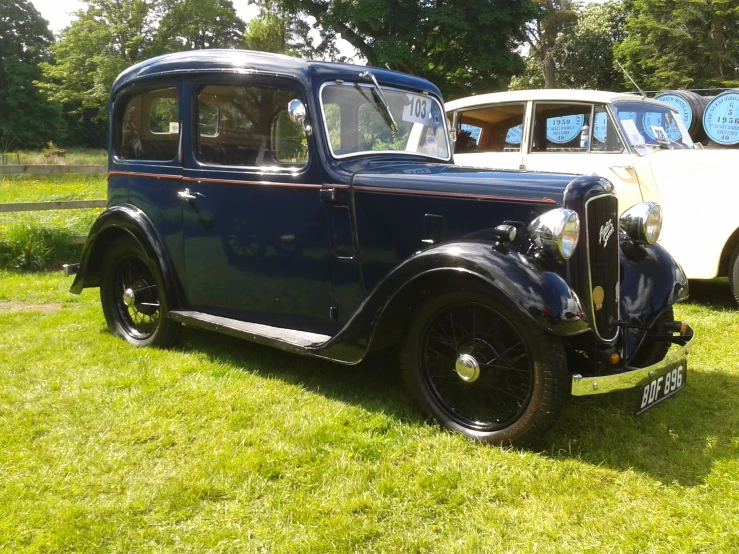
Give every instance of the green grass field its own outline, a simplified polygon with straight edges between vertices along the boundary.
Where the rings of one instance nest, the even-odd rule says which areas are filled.
[[[487,447],[448,433],[423,420],[412,406],[392,361],[373,360],[351,368],[303,358],[202,331],[186,331],[181,346],[171,350],[135,349],[108,334],[95,289],[76,297],[66,292],[70,281],[52,273],[2,273],[0,279],[0,552],[737,552],[739,545],[739,366],[734,349],[739,339],[739,320],[725,281],[694,284],[693,300],[676,311],[697,328],[686,390],[638,418],[632,417],[633,393],[571,400],[559,422],[542,443],[529,450]]]
[[[0,269],[37,270],[59,267],[62,263],[77,260],[81,253],[81,246],[74,243],[74,237],[86,235],[95,219],[102,210],[94,209],[34,212],[0,213]],[[0,203],[6,203],[63,200],[89,200],[106,198],[106,181],[104,175],[2,175],[0,179]]]
[[[135,349],[108,334],[95,289],[76,297],[66,292],[71,281],[56,273],[9,271],[29,261],[24,249],[42,248],[37,268],[77,259],[58,239],[86,233],[97,210],[2,215],[0,225],[0,552],[471,552],[737,552],[739,546],[739,368],[734,345],[739,344],[739,316],[725,280],[692,284],[692,300],[678,307],[676,315],[691,322],[697,330],[686,390],[637,419],[632,416],[634,393],[571,400],[555,429],[541,443],[527,450],[486,447],[445,432],[421,418],[404,391],[394,360],[373,360],[351,368],[299,357],[204,332],[186,330],[180,347],[171,350]],[[99,176],[13,177],[0,180],[0,202],[105,198],[105,179]],[[1,258],[10,251],[22,257]]]

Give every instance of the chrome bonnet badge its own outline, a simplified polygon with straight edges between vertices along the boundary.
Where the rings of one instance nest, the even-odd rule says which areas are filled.
[[[601,226],[599,234],[599,243],[602,243],[603,247],[605,248],[609,239],[614,231],[614,227],[612,221],[609,219],[606,223]]]

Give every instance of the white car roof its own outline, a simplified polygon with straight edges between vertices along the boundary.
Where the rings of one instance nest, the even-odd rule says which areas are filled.
[[[637,94],[632,94],[591,90],[565,89],[537,89],[535,90],[525,90],[502,92],[471,96],[451,101],[446,103],[446,111],[451,111],[462,108],[474,107],[481,105],[509,102],[521,102],[532,100],[576,101],[606,103],[621,100],[638,100],[642,98]],[[647,100],[654,101],[652,98]]]

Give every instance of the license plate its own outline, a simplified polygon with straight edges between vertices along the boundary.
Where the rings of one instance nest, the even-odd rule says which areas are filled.
[[[639,415],[660,402],[672,396],[686,386],[687,363],[683,360],[654,375],[652,379],[641,387],[636,406],[635,415]]]

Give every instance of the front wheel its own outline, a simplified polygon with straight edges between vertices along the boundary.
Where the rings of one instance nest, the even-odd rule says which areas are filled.
[[[525,444],[543,435],[553,424],[567,399],[569,379],[561,340],[547,334],[519,314],[507,299],[493,291],[483,290],[445,293],[424,304],[413,317],[401,354],[401,364],[406,385],[425,413],[437,420],[441,426],[482,442],[498,444]]]
[[[166,298],[163,281],[156,261],[150,260],[139,244],[132,238],[124,237],[114,241],[104,258],[100,291],[102,307],[110,331],[136,346],[157,346],[164,347],[173,345],[179,337],[181,326],[167,317]]]

